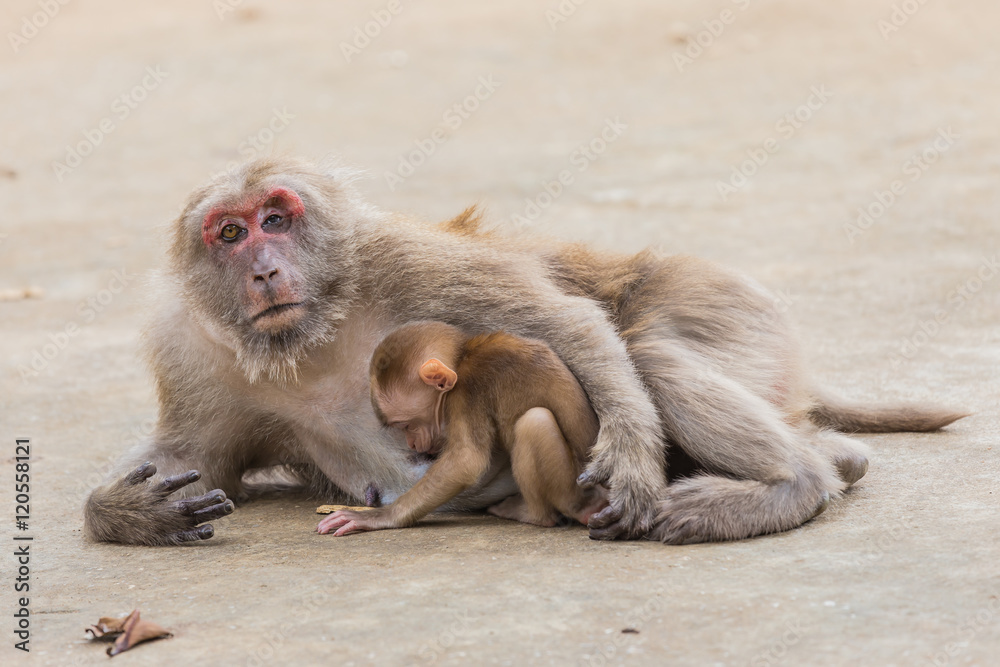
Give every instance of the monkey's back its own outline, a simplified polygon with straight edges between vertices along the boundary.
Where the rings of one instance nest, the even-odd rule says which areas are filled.
[[[492,420],[499,446],[506,448],[512,441],[515,422],[531,408],[541,407],[551,411],[579,463],[584,463],[598,434],[598,420],[581,385],[569,369],[548,345],[540,341],[518,337],[501,331],[474,337],[467,342],[458,369],[459,381],[454,391],[462,392],[464,405],[481,405]]]

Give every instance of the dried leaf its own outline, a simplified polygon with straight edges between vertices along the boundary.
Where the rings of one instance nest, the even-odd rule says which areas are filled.
[[[339,505],[335,504],[333,505],[324,505],[320,506],[316,509],[316,513],[321,514],[330,514],[334,512],[342,510],[361,511],[368,511],[376,508],[364,506],[357,506]]]
[[[89,634],[91,639],[100,639],[104,641],[111,641],[121,633],[124,625],[125,618],[118,618],[104,617],[99,620],[97,624],[85,629],[85,632]]]
[[[105,617],[100,619],[97,624],[86,629],[92,639],[97,639],[103,641],[114,641],[114,645],[108,648],[107,652],[109,656],[114,656],[127,650],[144,641],[173,636],[170,632],[157,624],[141,619],[139,610],[135,609],[126,618],[113,618]]]
[[[132,648],[139,643],[149,640],[172,636],[170,632],[155,623],[141,620],[139,610],[135,609],[126,619],[123,626],[123,631],[114,644],[107,652],[109,656],[114,656]]]

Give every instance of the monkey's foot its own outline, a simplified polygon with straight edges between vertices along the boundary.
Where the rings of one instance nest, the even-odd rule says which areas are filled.
[[[88,500],[85,524],[89,535],[94,539],[103,541],[153,545],[177,544],[208,539],[214,535],[214,527],[203,523],[232,513],[235,507],[222,490],[217,489],[200,496],[170,501],[169,496],[181,489],[198,481],[202,474],[193,470],[163,479],[156,483],[148,481],[158,471],[153,463],[146,462],[113,484],[94,492]]]
[[[821,514],[826,510],[829,505],[830,501],[830,495],[828,492],[824,492],[821,497],[821,499],[816,509],[812,515],[809,520],[815,518]]]
[[[547,527],[555,526],[558,518],[553,514],[542,517],[534,516],[521,494],[516,494],[488,508],[488,513],[501,518]]]
[[[677,482],[669,487],[661,502],[656,524],[646,538],[670,544],[686,544],[715,541],[738,540],[792,529],[822,513],[830,502],[830,493],[793,482],[770,484],[748,480],[736,480],[705,475]]]
[[[655,525],[647,536],[648,539],[662,542],[666,544],[678,545],[700,543],[714,540],[706,527],[706,522],[704,517],[691,512],[664,510],[659,516],[659,523]]]
[[[198,525],[233,513],[235,507],[233,502],[227,499],[223,491],[217,489],[200,496],[181,499],[168,504],[169,510],[186,518],[187,528],[173,533],[167,537],[170,541],[179,543],[204,540],[214,536],[214,527],[210,524]],[[163,479],[154,492],[164,499],[176,491],[199,480],[201,476],[199,472],[194,470]],[[150,463],[146,475],[146,479],[156,472],[155,466]],[[142,470],[141,466],[136,472]]]
[[[728,486],[730,480],[705,476],[686,480],[672,484],[660,501],[656,524],[648,534],[647,539],[660,541],[666,544],[681,545],[746,537],[735,524],[740,524],[739,516],[727,521],[726,512],[740,512],[739,505],[732,503],[720,503],[724,498],[720,497],[718,485]]]
[[[839,458],[835,462],[839,477],[849,485],[852,485],[864,477],[868,470],[869,464],[867,457],[860,455],[851,457]]]

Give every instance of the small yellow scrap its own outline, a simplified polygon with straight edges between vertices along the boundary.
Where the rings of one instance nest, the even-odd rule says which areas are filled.
[[[339,505],[336,504],[332,505],[324,505],[320,506],[316,509],[316,513],[321,514],[329,514],[341,510],[364,511],[375,509],[375,508],[364,506],[357,506]]]

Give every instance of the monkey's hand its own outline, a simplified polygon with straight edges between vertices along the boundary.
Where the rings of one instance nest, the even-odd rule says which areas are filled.
[[[135,544],[158,545],[178,544],[208,539],[214,535],[213,525],[202,523],[233,513],[234,505],[221,490],[216,489],[200,496],[170,501],[169,495],[199,480],[202,474],[195,470],[165,478],[155,484],[148,481],[156,472],[156,466],[149,461],[116,482],[95,490],[87,500],[85,511],[85,530],[91,538],[101,541]]]
[[[328,515],[321,520],[316,531],[321,534],[327,534],[333,531],[334,536],[344,536],[352,533],[370,531],[396,527],[385,509],[379,508],[365,511],[339,510]]]
[[[633,539],[645,536],[654,525],[659,509],[659,502],[666,491],[666,481],[661,468],[649,470],[633,464],[627,448],[594,447],[592,461],[578,479],[578,484],[584,488],[594,488],[600,485],[608,488],[608,506],[601,511],[592,515],[588,523],[591,538],[600,540]],[[641,449],[637,444],[635,450]]]

